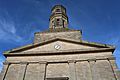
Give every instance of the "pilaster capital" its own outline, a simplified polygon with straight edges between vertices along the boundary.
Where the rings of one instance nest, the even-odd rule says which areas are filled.
[[[39,64],[47,64],[47,61],[39,61]]]
[[[24,64],[28,65],[28,62],[19,62],[20,64]]]
[[[68,63],[75,63],[77,61],[73,60],[68,60]]]
[[[5,65],[9,65],[11,63],[7,61],[6,61],[2,63]]]
[[[113,56],[111,56],[106,59],[111,60],[115,60],[117,58]]]
[[[94,61],[96,61],[96,58],[92,58],[94,59],[90,59],[86,60],[89,62]]]

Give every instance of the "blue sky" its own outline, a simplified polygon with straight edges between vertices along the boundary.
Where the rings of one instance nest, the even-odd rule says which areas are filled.
[[[34,36],[34,32],[39,31],[43,31],[47,29],[48,29],[49,24],[49,20],[50,12],[51,8],[56,4],[61,4],[67,8],[67,12],[69,19],[69,28],[82,30],[83,34],[82,36],[83,40],[87,40],[88,41],[102,43],[111,44],[116,46],[116,51],[115,49],[114,56],[115,56],[117,60],[116,62],[120,70],[120,5],[119,7],[120,0],[0,0],[0,70],[2,66],[2,62],[6,59],[5,58],[2,54],[3,51],[22,46],[28,44],[32,43]]]

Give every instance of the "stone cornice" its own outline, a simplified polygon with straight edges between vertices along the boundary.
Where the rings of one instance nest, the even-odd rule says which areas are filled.
[[[111,56],[107,56],[109,57],[105,57],[93,58],[86,59],[76,60],[65,60],[59,61],[61,60],[57,61],[21,61],[23,62],[19,61],[6,61],[2,64],[9,64],[7,65],[12,64],[34,64],[39,63],[37,64],[42,64],[55,63],[73,63],[85,61],[91,62],[90,61],[104,60],[115,60],[115,57]]]
[[[58,33],[63,32],[70,32],[77,31],[81,32],[82,35],[82,30],[73,30],[68,28],[66,31],[66,28],[62,28],[64,29],[60,31],[54,31],[56,30],[52,31],[54,30],[51,31],[50,29],[43,32],[35,32],[35,34],[39,34],[48,33],[48,34],[52,33],[56,33],[60,32]]]
[[[4,54],[4,56],[7,56],[5,57],[10,56],[30,56],[43,55],[60,55],[73,54],[88,54],[93,53],[106,52],[113,52],[114,50],[114,48],[104,48],[98,49],[100,48],[96,49],[98,48],[94,49],[85,49],[71,50],[66,50],[52,51],[43,51],[45,52],[39,51],[34,51],[24,52],[12,53],[8,54]]]

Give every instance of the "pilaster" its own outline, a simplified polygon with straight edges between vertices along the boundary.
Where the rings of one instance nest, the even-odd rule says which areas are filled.
[[[28,63],[26,62],[20,62],[20,69],[18,75],[18,80],[24,80],[25,76]]]
[[[39,74],[39,80],[45,80],[46,76],[46,68],[47,62],[41,61],[39,63],[40,66],[39,69],[40,67],[39,71],[40,69]]]
[[[75,61],[74,60],[70,60],[69,62],[68,60],[69,68],[69,80],[76,80],[76,76],[75,65]]]
[[[115,62],[115,58],[113,57],[109,58],[108,59],[108,60],[111,66],[112,70],[114,74],[114,76],[116,80],[120,80],[119,74],[120,74],[116,64]]]
[[[0,80],[4,80],[6,76],[10,63],[6,62],[4,62],[3,65],[3,69],[1,73],[0,74]]]
[[[88,61],[90,65],[91,73],[91,80],[102,80],[98,72],[98,70],[96,66],[96,59],[92,59],[88,60]]]

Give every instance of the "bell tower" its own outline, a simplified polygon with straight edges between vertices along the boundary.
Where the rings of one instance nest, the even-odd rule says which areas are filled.
[[[66,8],[64,6],[60,5],[56,5],[52,8],[51,13],[51,15],[49,21],[50,19],[49,29],[52,30],[61,29],[68,28],[68,18],[66,12]]]
[[[54,38],[62,38],[60,39],[64,38],[78,40],[78,41],[81,40],[82,34],[83,33],[79,30],[75,30],[71,29],[68,28],[68,17],[66,13],[66,8],[64,6],[60,5],[55,5],[51,10],[51,14],[49,20],[49,29],[43,32],[36,32],[35,35],[34,39],[34,43],[38,43],[50,40]]]

